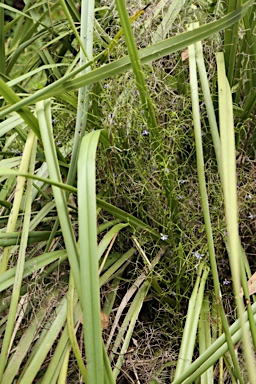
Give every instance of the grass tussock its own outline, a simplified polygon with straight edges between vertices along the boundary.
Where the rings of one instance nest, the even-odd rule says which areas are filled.
[[[248,291],[248,281],[255,272],[255,108],[255,2],[251,1],[235,6],[219,2],[200,1],[194,4],[178,0],[145,2],[125,1],[61,2],[8,4],[0,8],[1,41],[0,46],[0,243],[2,250],[0,265],[0,335],[0,383],[11,383],[147,383],[154,384],[175,383],[252,382],[255,372],[255,352],[256,345],[254,292]],[[244,297],[239,294],[242,286]]]

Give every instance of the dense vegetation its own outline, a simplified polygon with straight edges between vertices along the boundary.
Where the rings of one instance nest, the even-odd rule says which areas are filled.
[[[255,220],[256,216],[255,187],[256,36],[255,19],[256,5],[254,1],[166,0],[138,1],[130,0],[80,1],[66,0],[13,2],[9,0],[0,6],[0,149],[0,243],[2,250],[0,265],[0,330],[1,334],[0,383],[7,384],[87,383],[91,384],[116,383],[253,383],[256,376],[255,354],[256,338],[255,270],[256,266]]]

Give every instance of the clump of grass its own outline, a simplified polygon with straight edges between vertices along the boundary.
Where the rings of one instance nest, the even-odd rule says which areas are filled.
[[[174,379],[176,367],[180,370],[179,350],[184,333],[187,314],[194,286],[204,287],[203,263],[209,264],[209,239],[205,232],[205,221],[197,172],[198,146],[191,123],[195,112],[190,95],[189,64],[179,50],[185,50],[185,35],[173,53],[172,45],[178,40],[164,40],[187,30],[185,25],[197,19],[210,22],[226,14],[225,6],[211,7],[204,2],[192,7],[177,1],[174,11],[169,14],[172,5],[167,0],[159,13],[158,1],[138,13],[138,2],[127,2],[133,28],[132,33],[124,2],[120,1],[117,8],[109,0],[103,5],[96,1],[95,30],[92,35],[93,8],[83,12],[81,38],[78,34],[80,15],[71,3],[40,5],[40,12],[27,3],[24,15],[17,15],[17,25],[25,25],[21,35],[10,29],[8,46],[0,48],[7,65],[0,64],[5,80],[14,79],[15,85],[1,83],[4,99],[0,115],[8,120],[0,124],[3,131],[1,166],[10,169],[1,173],[1,232],[5,233],[15,193],[15,169],[23,158],[23,146],[31,127],[38,139],[34,145],[29,167],[30,178],[40,176],[45,179],[29,181],[17,212],[17,221],[13,230],[21,236],[15,245],[12,232],[1,238],[6,253],[6,240],[11,241],[8,268],[0,277],[3,319],[0,332],[5,333],[0,362],[0,376],[8,383],[17,378],[21,383],[40,379],[44,382],[79,382],[112,383],[135,382],[164,383]],[[225,312],[232,322],[237,318],[228,253],[220,163],[212,143],[209,112],[201,89],[198,90],[199,110],[201,118],[206,181],[218,272]],[[252,177],[254,173],[252,120],[237,108],[237,150],[244,153],[237,166],[239,222],[242,243],[248,254],[249,265],[254,269],[254,211]],[[216,20],[214,34],[208,38],[206,27],[200,38],[205,38],[203,47],[212,100],[215,104],[218,96],[216,64],[214,53],[224,43]],[[213,269],[206,282],[205,299],[213,303],[207,307],[214,321],[203,318],[216,340],[222,332],[215,306],[217,299],[212,292],[217,285]],[[194,375],[196,364],[213,346],[202,347],[204,340],[201,333],[194,351],[194,361],[186,367]],[[246,77],[242,92],[237,92],[234,99],[237,105],[242,97],[252,110],[252,100],[246,96],[246,86],[254,80]],[[101,343],[100,310],[110,317],[110,325],[102,332],[107,351]],[[26,235],[31,236],[35,230],[42,237],[36,245],[24,247]],[[215,377],[221,376],[222,352],[201,375],[213,373],[215,361],[220,360]],[[242,382],[247,380],[247,373],[243,372],[244,363],[239,356],[235,371]],[[5,163],[10,148],[15,149],[14,163]],[[25,121],[13,123],[15,107]],[[24,314],[14,319],[17,305],[24,307]],[[27,105],[23,111],[16,106],[20,97]],[[195,29],[194,38],[187,44],[194,44],[199,38]],[[26,44],[15,50],[11,49],[17,42]],[[11,303],[12,310],[8,320],[5,313]],[[102,55],[88,65],[88,61],[96,54]],[[200,299],[196,300],[195,312],[199,313]],[[137,53],[135,47],[142,48],[157,43]],[[79,74],[79,58],[82,76],[71,79]],[[15,104],[11,112],[6,103]],[[81,39],[85,45],[79,54]],[[12,284],[20,284],[16,292]],[[250,144],[250,156],[245,152]],[[131,58],[122,59],[128,52]]]

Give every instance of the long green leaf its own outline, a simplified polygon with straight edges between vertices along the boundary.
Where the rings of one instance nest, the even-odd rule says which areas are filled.
[[[66,247],[71,267],[71,270],[74,275],[75,282],[79,297],[80,299],[81,295],[79,273],[79,256],[74,234],[69,216],[69,215],[65,193],[59,188],[54,186],[52,187],[59,218]],[[37,112],[40,130],[43,142],[50,177],[58,183],[61,184],[61,177],[53,135],[52,130],[51,115],[50,100],[37,103]]]
[[[17,178],[17,186],[15,196],[11,213],[9,216],[6,232],[14,232],[15,230],[21,204],[21,202],[25,185],[25,178],[21,176]],[[30,158],[31,153],[34,141],[32,134],[30,134],[27,140],[21,162],[20,167],[21,172],[26,172],[28,169]],[[3,254],[0,263],[0,273],[4,273],[7,268],[11,250],[10,247],[6,247],[3,252]]]
[[[215,297],[218,304],[219,313],[222,321],[222,325],[226,335],[232,360],[241,382],[242,379],[228,327],[228,325],[221,299],[221,292],[217,267],[210,214],[205,176],[205,169],[203,151],[202,136],[200,118],[198,83],[195,62],[196,61],[199,71],[203,90],[207,105],[207,110],[209,117],[216,155],[220,172],[221,180],[223,179],[222,174],[222,168],[221,155],[220,140],[211,98],[203,61],[202,50],[201,44],[197,42],[194,50],[194,45],[189,47],[190,80],[192,102],[193,120],[195,137],[197,160],[197,168],[200,191],[206,231],[207,240],[214,286]],[[194,23],[190,28],[198,27],[198,23]]]
[[[23,278],[30,276],[36,271],[37,271],[51,263],[53,263],[57,259],[59,264],[67,259],[67,254],[65,250],[56,251],[43,254],[25,262],[23,276]],[[17,266],[9,269],[4,273],[0,275],[0,292],[1,292],[12,286],[14,281],[14,277],[16,272]]]
[[[242,264],[240,261],[241,254],[240,250],[241,248],[238,230],[238,210],[236,185],[237,187],[236,172],[235,143],[235,136],[234,129],[231,90],[225,72],[224,61],[224,57],[223,53],[217,53],[218,82],[219,100],[219,108],[220,130],[221,144],[223,167],[223,187],[228,237],[228,250],[234,290],[236,299],[238,316],[242,319],[242,315],[244,311],[244,306],[240,295],[241,277],[241,273],[240,269]],[[245,328],[244,322],[242,322],[241,327],[243,339],[244,353],[249,378],[252,383],[256,375],[256,367],[252,351],[250,345],[249,335]]]
[[[14,383],[14,378],[18,373],[23,360],[31,348],[36,334],[39,327],[43,327],[43,321],[47,314],[47,308],[49,300],[53,300],[53,298],[57,299],[57,292],[54,298],[52,292],[49,298],[48,294],[44,299],[39,310],[36,313],[31,320],[28,327],[23,335],[20,340],[16,348],[9,361],[6,369],[2,378],[2,383],[9,384]]]
[[[197,378],[217,361],[222,356],[228,351],[228,346],[225,334],[222,334],[204,353],[191,364],[189,368],[178,377],[172,384],[187,384],[194,383]],[[248,314],[246,311],[241,318],[231,325],[229,331],[231,335],[232,339],[232,343],[235,344],[240,341],[242,336],[241,327],[241,321],[245,323],[246,328],[247,332],[249,329]],[[254,316],[254,321],[256,321],[256,303],[254,303],[252,307],[253,312]]]
[[[22,118],[34,132],[38,138],[39,137],[40,137],[37,120],[31,112],[27,107],[23,106],[18,112]],[[10,87],[3,81],[1,77],[0,78],[0,92],[1,94],[8,103],[12,104],[19,103],[20,99]]]
[[[44,332],[41,333],[42,337],[38,339],[34,347],[34,353],[29,356],[31,357],[28,361],[22,372],[22,376],[19,381],[19,384],[32,384],[42,365],[46,357],[56,340],[65,323],[67,315],[67,300],[65,296],[60,302],[55,310],[56,312],[56,316],[54,320],[45,325],[48,329]]]
[[[78,162],[78,214],[79,230],[80,252],[80,272],[81,290],[82,294],[81,299],[81,303],[84,319],[84,338],[87,361],[88,383],[104,384],[103,363],[102,338],[101,333],[100,302],[97,248],[97,222],[96,195],[95,164],[96,150],[98,143],[100,131],[95,131],[86,135],[82,140]]]
[[[121,224],[121,223],[116,225],[109,231],[108,231],[101,241],[98,247],[98,259],[100,259],[109,244],[114,236],[115,235],[117,235],[120,230],[128,226],[128,224]]]
[[[206,265],[200,264],[197,279],[190,299],[185,326],[184,325],[182,340],[179,355],[178,362],[175,373],[174,381],[178,379],[183,371],[187,369],[190,366],[193,356],[196,338],[196,333],[198,326],[199,317],[203,300],[205,286],[209,270],[210,269]]]
[[[129,309],[122,324],[120,333],[123,334],[128,327],[119,355],[118,353],[118,358],[113,371],[113,375],[115,380],[120,373],[122,364],[128,349],[133,333],[136,322],[143,304],[145,298],[150,287],[149,281],[147,279],[143,284],[138,290],[137,294],[133,300]],[[118,335],[121,342],[123,336]],[[119,344],[115,342],[115,349]]]
[[[235,65],[236,60],[237,48],[239,36],[239,22],[237,22],[225,30],[224,44],[225,46],[225,62],[228,63],[226,70],[228,80],[231,87],[233,86],[233,81]],[[242,1],[240,0],[234,0],[228,2],[228,7],[227,5],[228,12],[231,12],[237,8],[241,6]]]
[[[17,232],[12,233],[8,232],[10,233],[0,233],[0,246],[5,246],[16,245],[20,244],[21,240],[20,235],[21,237],[21,233]],[[48,239],[51,233],[50,231],[37,231],[35,232],[29,232],[28,237],[28,244],[32,244],[43,241]],[[61,232],[60,231],[56,233],[56,236],[60,236]]]
[[[67,316],[67,327],[69,338],[69,340],[79,368],[85,384],[88,384],[87,377],[87,372],[80,350],[76,337],[75,327],[74,322],[74,303],[76,304],[78,300],[77,295],[75,297],[75,289],[74,280],[72,275],[70,275],[69,284],[69,288],[67,297],[68,301]],[[82,315],[82,311],[81,310],[81,315]],[[81,309],[81,305],[80,308]]]
[[[90,97],[90,87],[91,86],[87,85],[80,88],[78,92],[78,98],[76,118],[76,122],[72,155],[67,181],[68,184],[73,184],[76,176],[78,155],[81,141],[85,133],[87,122],[89,105]],[[81,33],[80,31],[81,38],[79,38],[80,46],[80,65],[82,68],[84,64],[89,62],[93,55],[93,32],[94,10],[94,0],[89,1],[82,0],[81,5]],[[82,75],[91,71],[91,66],[87,66],[81,73]],[[63,2],[64,4],[64,0],[60,0]]]
[[[26,201],[24,219],[21,241],[14,283],[8,319],[3,341],[0,359],[0,382],[1,380],[5,366],[11,346],[11,340],[14,329],[19,298],[23,275],[25,260],[26,249],[28,240],[29,230],[29,225],[31,213],[32,193],[32,181],[29,179],[25,195],[26,197]],[[30,173],[34,173],[35,164],[36,146],[35,134],[31,131],[28,137],[28,143],[32,142],[31,143],[31,154],[29,170]]]
[[[4,10],[1,6],[0,11],[0,73],[6,74],[5,73],[6,68],[5,63],[5,39],[4,22]],[[5,1],[1,0],[1,4],[2,3]]]

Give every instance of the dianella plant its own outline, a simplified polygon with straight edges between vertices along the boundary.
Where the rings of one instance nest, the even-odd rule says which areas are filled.
[[[24,3],[0,2],[0,243],[1,247],[0,270],[0,384],[59,383],[113,384],[118,383],[254,383],[256,375],[255,352],[256,345],[255,260],[254,171],[255,159],[256,51],[255,2],[251,0],[234,2],[173,0],[136,1],[58,0],[44,2],[28,0]]]

